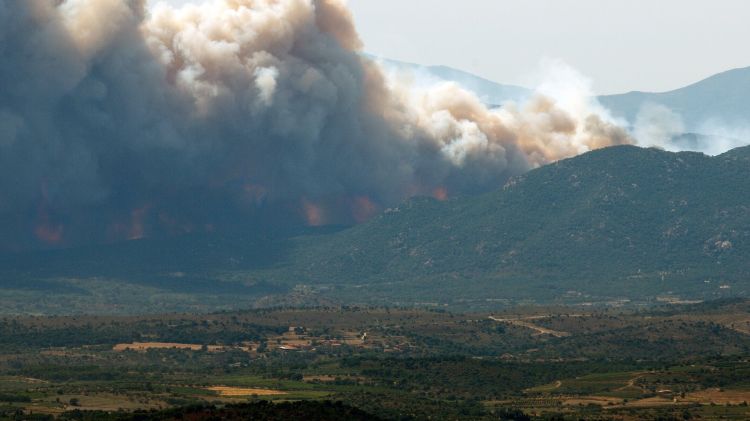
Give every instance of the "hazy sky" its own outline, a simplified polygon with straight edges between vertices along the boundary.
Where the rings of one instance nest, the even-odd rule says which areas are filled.
[[[667,90],[680,87],[721,71],[750,65],[750,54],[746,44],[750,37],[750,0],[535,0],[348,0],[367,51],[375,55],[422,64],[444,64],[471,72],[499,82],[527,85],[531,82],[530,74],[537,72],[542,58],[561,59],[592,79],[597,93],[611,93],[632,90]],[[169,0],[177,3],[191,0]]]

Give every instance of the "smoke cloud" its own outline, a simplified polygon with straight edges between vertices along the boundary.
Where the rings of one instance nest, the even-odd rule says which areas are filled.
[[[362,222],[387,206],[414,195],[431,195],[440,198],[489,190],[502,185],[507,178],[552,161],[609,145],[631,142],[629,136],[584,94],[573,100],[543,90],[525,103],[489,109],[472,93],[446,82],[425,89],[386,75],[375,62],[360,53],[362,46],[345,4],[337,0],[218,0],[175,8],[162,3],[148,8],[143,0],[28,0],[0,2],[0,249],[58,246],[218,229],[226,226],[275,222],[320,224]]]
[[[698,124],[694,124],[697,132],[689,132],[681,115],[663,104],[651,103],[646,103],[641,106],[632,127],[632,133],[639,145],[649,147],[658,147],[672,152],[685,151],[692,151],[699,152],[709,155],[718,155],[735,148],[748,145],[746,139],[750,138],[750,129],[714,118],[708,119]]]
[[[664,105],[651,103],[646,103],[640,107],[633,126],[633,134],[640,144],[647,146],[655,146],[663,148],[670,151],[678,151],[685,148],[681,145],[676,144],[677,137],[686,132],[684,122],[681,116]]]

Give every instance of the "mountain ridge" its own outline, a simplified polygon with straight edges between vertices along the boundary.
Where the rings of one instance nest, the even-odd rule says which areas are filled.
[[[679,286],[679,279],[690,279],[697,292],[711,275],[739,281],[747,273],[742,264],[748,252],[749,220],[744,211],[750,203],[743,195],[726,196],[718,193],[724,183],[750,187],[745,177],[750,176],[750,167],[726,159],[733,154],[713,158],[694,152],[673,153],[630,146],[620,146],[596,151],[543,167],[511,181],[499,192],[443,203],[418,198],[396,211],[382,215],[372,222],[335,235],[334,243],[318,247],[319,253],[295,261],[311,262],[307,269],[296,274],[315,273],[321,278],[336,279],[336,273],[345,273],[368,283],[387,282],[404,272],[418,278],[450,278],[473,279],[483,285],[508,281],[517,286],[519,280],[576,290],[589,289],[587,293],[600,294],[615,283],[636,277],[647,279],[675,278],[669,286]],[[572,276],[589,281],[602,279],[600,287],[589,288],[579,282],[563,282]],[[507,288],[496,288],[499,295],[513,295]],[[377,258],[379,250],[386,250],[386,256]],[[613,174],[614,170],[625,172],[619,175]]]
[[[750,67],[742,67],[725,71],[708,77],[681,88],[663,92],[648,92],[634,91],[622,94],[601,96],[597,98],[604,106],[611,110],[616,117],[623,117],[633,124],[641,108],[644,104],[659,104],[667,107],[681,116],[688,131],[706,132],[704,125],[709,124],[732,126],[744,128],[749,124],[750,109],[745,99],[750,93]]]

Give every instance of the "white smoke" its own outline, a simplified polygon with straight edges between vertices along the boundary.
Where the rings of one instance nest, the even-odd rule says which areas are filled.
[[[738,147],[747,146],[750,141],[750,128],[746,125],[730,124],[718,119],[709,119],[701,123],[697,131],[702,134],[707,135],[707,140],[701,146],[701,151],[710,155],[717,155]]]
[[[647,147],[658,147],[672,152],[685,151],[693,151],[715,156],[723,153],[734,148],[747,145],[747,139],[750,139],[750,129],[729,124],[719,119],[709,119],[701,123],[694,124],[696,132],[690,132],[681,114],[662,104],[650,103],[645,103],[641,107],[632,126],[632,134],[639,145]]]
[[[649,147],[656,146],[671,151],[677,151],[682,150],[682,147],[674,143],[675,137],[685,133],[685,126],[682,117],[664,105],[659,104],[647,103],[642,106],[638,113],[634,124],[633,135],[641,145]]]

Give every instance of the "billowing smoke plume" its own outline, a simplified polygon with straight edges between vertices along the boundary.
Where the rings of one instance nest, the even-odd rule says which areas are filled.
[[[161,4],[147,10],[143,0],[21,0],[0,2],[0,248],[18,248],[46,244],[58,246],[219,228],[230,224],[253,224],[273,217],[294,218],[313,224],[364,221],[383,207],[415,195],[445,196],[487,190],[502,185],[507,178],[548,162],[612,144],[628,142],[626,133],[584,102],[565,108],[553,97],[538,95],[527,103],[489,110],[475,95],[448,83],[419,91],[385,76],[378,66],[360,53],[361,44],[346,6],[338,0],[219,0],[177,9]]]

